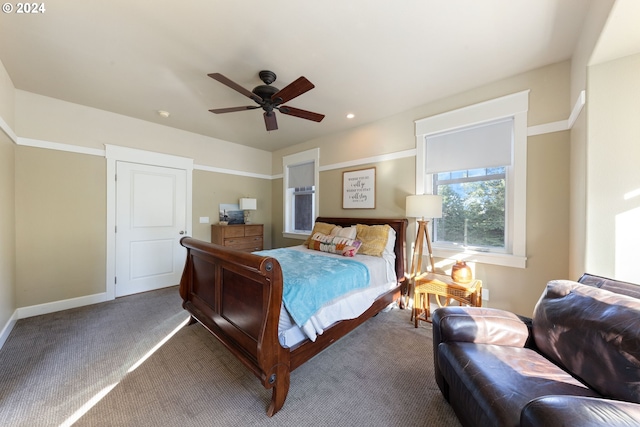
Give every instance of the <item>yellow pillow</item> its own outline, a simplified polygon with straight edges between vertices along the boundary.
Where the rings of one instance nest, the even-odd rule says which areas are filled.
[[[359,249],[358,253],[368,255],[381,257],[387,243],[390,227],[389,225],[372,225],[372,226],[357,224],[357,233],[356,238],[363,243]]]
[[[320,233],[328,235],[332,233],[331,232],[336,226],[337,225],[326,223],[320,222],[316,222],[311,233],[307,239],[305,240],[304,245],[307,246],[311,240],[312,236],[317,233]]]

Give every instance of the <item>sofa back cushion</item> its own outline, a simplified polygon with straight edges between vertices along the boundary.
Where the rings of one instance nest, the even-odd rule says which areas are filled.
[[[543,354],[563,367],[603,396],[623,400],[640,403],[640,300],[624,295],[566,280],[556,280],[548,283],[546,288],[534,310],[533,331],[536,344]]]
[[[634,297],[640,299],[640,286],[635,284],[618,280],[603,277],[587,273],[584,273],[577,282],[621,294]]]

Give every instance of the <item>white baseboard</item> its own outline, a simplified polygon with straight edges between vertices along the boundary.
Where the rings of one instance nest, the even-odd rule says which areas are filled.
[[[18,308],[16,311],[19,319],[21,319],[60,311],[108,301],[107,292],[104,293],[96,294],[80,297],[63,300],[48,303]]]
[[[1,349],[8,338],[18,319],[18,312],[16,309],[13,314],[9,319],[5,325],[0,333],[0,349]]]

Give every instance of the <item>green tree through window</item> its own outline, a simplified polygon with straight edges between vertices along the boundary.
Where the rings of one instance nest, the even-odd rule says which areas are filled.
[[[492,249],[505,248],[505,167],[499,167],[439,173],[434,175],[434,193],[443,196],[443,217],[435,220],[434,241],[470,247]]]

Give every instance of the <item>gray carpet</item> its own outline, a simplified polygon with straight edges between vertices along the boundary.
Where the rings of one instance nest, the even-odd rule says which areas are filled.
[[[373,318],[292,373],[290,390],[283,409],[272,418],[265,417],[271,394],[200,325],[179,328],[188,317],[181,307],[176,287],[118,299],[114,301],[42,316],[19,320],[0,353],[0,426],[296,426],[300,425],[453,426],[460,425],[436,386],[432,373],[432,345],[430,324],[415,329],[409,321],[410,312],[396,309]]]

